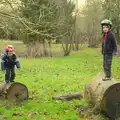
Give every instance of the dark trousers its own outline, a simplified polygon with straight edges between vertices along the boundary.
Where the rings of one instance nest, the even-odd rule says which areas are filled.
[[[5,80],[7,83],[12,82],[14,81],[15,77],[15,71],[14,67],[12,68],[6,68]]]
[[[104,54],[103,57],[103,65],[105,76],[106,77],[111,77],[111,71],[112,59],[113,55],[111,54]]]

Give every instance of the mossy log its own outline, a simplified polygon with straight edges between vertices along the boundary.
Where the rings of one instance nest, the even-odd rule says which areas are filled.
[[[1,99],[3,97],[4,98],[8,100],[8,101],[15,102],[20,102],[24,100],[27,100],[28,98],[28,91],[27,87],[23,84],[16,82],[12,83],[8,83],[10,84],[2,83],[0,85],[0,93]]]
[[[83,97],[81,93],[79,92],[78,92],[71,94],[67,94],[60,96],[56,97],[52,97],[53,100],[60,100],[69,101],[75,99],[81,100]]]
[[[120,83],[114,80],[115,79],[104,81],[102,79],[103,75],[101,74],[98,75],[98,76],[91,81],[90,82],[89,84],[85,86],[85,90],[84,97],[92,104],[93,104],[94,107],[93,112],[98,112],[96,113],[103,112],[109,117],[114,120],[119,117],[120,117]]]

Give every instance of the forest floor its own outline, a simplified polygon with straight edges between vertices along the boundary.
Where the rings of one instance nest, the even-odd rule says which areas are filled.
[[[57,96],[65,94],[77,92],[81,92],[84,96],[84,86],[94,77],[100,72],[102,71],[102,56],[99,51],[101,50],[99,49],[91,49],[87,48],[77,52],[73,52],[70,56],[66,57],[62,57],[44,58],[36,59],[28,58],[30,59],[24,58],[20,58],[21,68],[20,72],[16,69],[16,81],[20,82],[24,84],[28,87],[29,91],[29,96],[31,99],[22,103],[22,104],[17,105],[11,104],[6,101],[0,101],[0,120],[91,120],[85,117],[85,115],[81,115],[79,111],[82,108],[80,107],[84,108],[89,106],[85,100],[75,100],[67,102],[59,101],[52,100],[52,96]],[[120,58],[118,57],[114,57],[113,62],[113,74],[116,80],[120,81],[119,70],[120,72]],[[101,115],[96,115],[98,116],[93,115],[92,120],[107,120],[107,118],[106,118]],[[4,75],[0,70],[0,81],[2,82],[4,79]]]

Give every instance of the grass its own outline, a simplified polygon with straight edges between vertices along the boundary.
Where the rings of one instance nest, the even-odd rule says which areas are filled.
[[[79,52],[72,53],[70,56],[66,57],[43,58],[38,59],[26,58],[20,58],[21,65],[21,69],[20,71],[16,70],[16,81],[20,82],[24,84],[28,87],[29,91],[30,98],[32,98],[32,100],[25,101],[25,102],[19,105],[12,105],[8,103],[5,101],[1,101],[0,104],[0,120],[85,120],[84,118],[80,118],[79,111],[75,110],[75,106],[81,105],[85,107],[86,103],[84,99],[80,101],[76,100],[70,101],[71,102],[66,102],[56,101],[52,100],[52,96],[57,96],[68,93],[81,92],[83,95],[84,91],[84,88],[85,84],[89,83],[91,79],[99,73],[102,69],[102,56],[98,53],[99,49],[84,49]],[[119,74],[120,68],[120,61],[119,63],[120,58],[116,57],[114,58],[113,67],[113,72],[115,77],[119,82],[120,78]],[[100,115],[96,116],[95,115],[93,120],[106,120],[106,118],[105,118]],[[0,78],[2,82],[4,78],[4,75],[0,70]],[[12,115],[16,113],[18,114],[16,115]]]

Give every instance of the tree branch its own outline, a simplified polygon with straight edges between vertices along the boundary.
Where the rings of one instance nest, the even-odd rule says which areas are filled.
[[[61,37],[66,35],[67,33],[67,32],[63,34],[56,36],[55,37],[49,34],[45,34],[37,30],[34,30],[29,27],[24,21],[23,19],[18,16],[12,15],[10,15],[1,11],[0,10],[0,14],[5,17],[11,18],[12,19],[16,19],[20,21],[24,26],[26,29],[27,30],[31,31],[30,32],[44,36],[49,37],[53,39]],[[27,22],[29,23],[28,20]],[[32,24],[34,24],[33,22]]]

